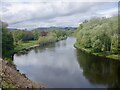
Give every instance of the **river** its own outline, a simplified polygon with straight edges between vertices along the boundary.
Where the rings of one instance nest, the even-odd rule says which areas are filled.
[[[95,56],[88,54],[85,53],[79,50],[78,50],[73,46],[76,40],[75,38],[71,37],[70,37],[65,40],[60,41],[54,44],[51,44],[47,46],[41,47],[36,48],[29,51],[25,54],[15,54],[14,57],[14,63],[20,72],[26,74],[26,76],[35,82],[42,84],[47,87],[50,88],[102,88],[119,87],[120,89],[120,61],[106,59]]]

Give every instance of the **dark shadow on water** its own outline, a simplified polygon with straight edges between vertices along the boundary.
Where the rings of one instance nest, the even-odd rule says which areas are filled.
[[[111,60],[95,56],[88,54],[79,50],[76,50],[77,54],[77,59],[80,66],[80,68],[84,69],[83,70],[83,73],[84,75],[89,81],[90,82],[93,84],[97,84],[106,85],[109,87],[107,88],[120,88],[120,61]]]

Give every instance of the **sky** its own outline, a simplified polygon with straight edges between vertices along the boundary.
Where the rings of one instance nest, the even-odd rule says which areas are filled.
[[[104,0],[104,2],[100,0],[101,1],[88,0],[84,0],[84,2],[80,0],[42,0],[3,0],[1,3],[0,8],[0,12],[1,20],[8,23],[10,28],[18,28],[22,29],[26,28],[27,29],[31,29],[39,27],[49,27],[53,26],[60,27],[76,27],[86,19],[90,20],[88,19],[95,17],[107,17],[107,18],[118,14],[118,0],[109,0],[109,2]]]

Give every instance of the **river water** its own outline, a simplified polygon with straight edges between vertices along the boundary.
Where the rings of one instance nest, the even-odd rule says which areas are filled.
[[[26,54],[15,54],[14,57],[14,63],[20,72],[26,74],[26,76],[35,82],[39,83],[49,88],[102,88],[119,87],[120,89],[120,61],[112,60],[107,59],[98,57],[88,54],[85,53],[79,50],[78,50],[73,46],[76,40],[75,38],[71,37],[70,37],[65,40],[60,41],[54,44],[51,44],[43,47],[39,47],[27,52]]]

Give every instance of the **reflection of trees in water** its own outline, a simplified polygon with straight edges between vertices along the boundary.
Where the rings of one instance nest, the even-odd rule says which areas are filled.
[[[66,40],[63,40],[62,42],[62,46],[66,46]]]
[[[85,53],[78,50],[77,51],[77,58],[81,68],[83,69],[83,73],[86,78],[93,84],[98,84],[109,85],[107,86],[111,88],[115,87],[119,87],[120,89],[120,61],[110,60],[105,59],[98,57],[88,54],[85,54]]]
[[[66,40],[61,40],[63,41],[58,41],[55,46],[57,47],[61,47],[66,46]]]
[[[46,48],[51,48],[51,49],[55,47],[55,44],[53,43],[49,44],[43,46],[37,47],[33,49],[26,51],[24,51],[16,53],[17,56],[26,55],[30,54],[28,53],[31,52],[32,50],[36,53],[37,53],[45,51]]]
[[[50,43],[52,44],[49,44],[35,48],[33,49],[35,53],[37,53],[42,52],[46,50],[46,48],[51,48],[52,50],[55,46],[55,43]]]
[[[24,51],[16,53],[17,56],[25,55],[29,55],[27,54],[31,51]]]

